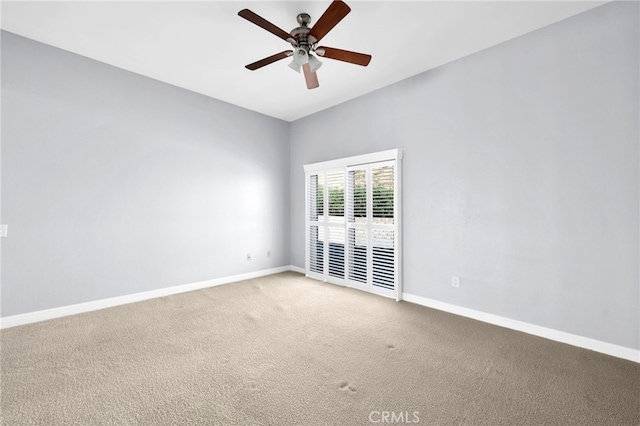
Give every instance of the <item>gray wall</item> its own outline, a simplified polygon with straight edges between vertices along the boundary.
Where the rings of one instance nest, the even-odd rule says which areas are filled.
[[[291,264],[304,267],[304,164],[393,148],[404,148],[404,286],[408,293],[636,349],[640,348],[639,311],[639,65],[638,2],[609,4],[292,123],[291,130]],[[451,288],[451,275],[461,276],[460,289]]]
[[[9,223],[9,237],[2,239],[2,317],[22,313],[289,265],[289,124],[2,31],[2,223]],[[246,262],[246,252],[253,252],[253,261]]]

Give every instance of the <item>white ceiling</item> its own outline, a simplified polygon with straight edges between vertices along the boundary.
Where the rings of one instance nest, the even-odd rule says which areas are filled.
[[[353,11],[322,40],[323,45],[372,54],[373,59],[367,68],[322,58],[324,65],[318,72],[320,88],[307,91],[303,76],[288,68],[286,59],[254,71],[245,70],[244,65],[290,48],[286,42],[238,16],[239,9],[248,8],[286,31],[297,26],[296,17],[299,12],[310,13],[313,25],[329,5],[329,1],[235,1],[158,2],[92,1],[54,2],[2,1],[1,27],[8,31],[174,85],[287,121],[292,121],[582,12],[600,5],[607,1],[368,1],[346,0]]]

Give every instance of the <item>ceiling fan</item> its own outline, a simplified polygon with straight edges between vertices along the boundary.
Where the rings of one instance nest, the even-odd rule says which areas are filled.
[[[320,87],[316,72],[322,64],[312,53],[323,57],[364,66],[368,65],[371,59],[371,55],[318,45],[321,39],[352,10],[342,0],[334,0],[314,26],[309,28],[311,17],[306,13],[300,13],[297,17],[297,21],[300,26],[288,33],[248,9],[241,10],[238,15],[247,20],[281,38],[291,44],[294,50],[286,50],[247,65],[246,68],[253,71],[282,59],[293,56],[293,59],[289,66],[297,72],[303,71],[308,90]]]

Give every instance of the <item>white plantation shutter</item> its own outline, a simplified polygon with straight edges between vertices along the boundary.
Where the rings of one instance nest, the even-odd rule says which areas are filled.
[[[399,170],[401,151],[395,150],[379,153],[305,166],[307,189],[307,276],[338,284],[346,285],[390,297],[401,298],[400,264],[400,187]]]
[[[328,173],[326,185],[327,191],[325,198],[328,213],[327,218],[327,232],[328,274],[332,279],[330,281],[340,283],[345,277],[345,230],[344,226],[345,220],[344,212],[345,186],[345,170],[341,170]]]
[[[396,296],[397,271],[396,252],[396,199],[395,161],[354,166],[347,168],[347,198],[348,262],[349,274],[347,278],[347,285],[392,297]]]
[[[369,282],[368,249],[368,230],[366,225],[367,217],[367,173],[366,168],[347,168],[347,202],[346,200],[348,220],[347,223],[348,237],[348,266],[349,270],[348,281],[348,285],[368,291]]]
[[[317,277],[324,275],[324,226],[320,226],[324,224],[324,200],[323,196],[324,178],[324,174],[312,174],[307,176],[307,199],[306,203],[307,207],[307,262],[306,270]]]
[[[395,286],[396,278],[395,231],[395,166],[391,163],[370,166],[371,186],[372,190],[371,199],[371,235],[370,244],[372,248],[372,285],[380,289],[393,290]]]

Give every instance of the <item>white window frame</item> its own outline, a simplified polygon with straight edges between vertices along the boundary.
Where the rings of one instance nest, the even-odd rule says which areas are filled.
[[[349,253],[348,244],[347,187],[348,171],[353,168],[359,166],[373,167],[376,163],[391,162],[394,167],[394,224],[393,228],[395,249],[394,270],[394,291],[386,292],[371,286],[366,289],[358,285],[353,285],[352,287],[393,298],[397,301],[402,300],[402,215],[401,184],[403,151],[399,149],[394,149],[374,153],[304,165],[305,177],[305,272],[308,277],[344,286],[349,286],[348,276],[349,272],[348,260]],[[344,252],[345,264],[344,279],[328,276],[328,262],[324,262],[324,270],[322,274],[317,273],[310,270],[309,254],[310,244],[309,231],[310,227],[316,225],[310,220],[309,191],[309,176],[316,174],[323,174],[325,194],[329,194],[326,184],[328,174],[339,171],[344,172],[345,203],[344,232],[345,237]],[[328,218],[329,209],[325,198],[323,207],[325,218]],[[328,257],[328,238],[325,239],[323,255]],[[371,194],[369,189],[367,193],[370,198]],[[367,266],[370,274],[370,265]],[[366,182],[369,187],[370,182]]]

